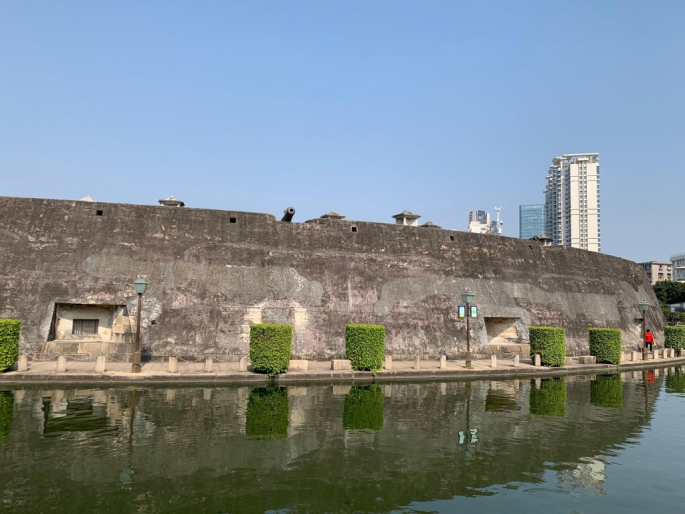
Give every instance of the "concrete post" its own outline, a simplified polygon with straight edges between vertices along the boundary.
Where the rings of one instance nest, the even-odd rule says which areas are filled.
[[[495,355],[491,355],[491,367],[493,368],[497,368],[497,356]]]
[[[95,368],[95,372],[98,373],[104,373],[106,369],[106,358],[104,355],[100,355],[96,357]]]
[[[415,356],[414,360],[414,364],[413,369],[417,369],[416,370],[420,369],[420,358],[419,356]]]
[[[659,350],[655,349],[653,351],[653,358],[654,360],[658,360],[659,358]]]
[[[520,366],[519,365],[520,360],[520,356],[518,354],[514,356],[513,366],[516,367]]]
[[[179,358],[170,356],[168,362],[168,372],[171,373],[177,373],[178,371],[178,359]]]
[[[212,372],[213,370],[213,359],[210,357],[206,357],[204,365],[204,372]]]
[[[439,365],[440,369],[447,369],[446,355],[441,355],[440,358],[440,363]]]
[[[639,352],[635,351],[632,351],[631,354],[631,361],[638,361],[639,359]]]
[[[248,370],[248,358],[244,356],[240,358],[239,363],[239,372],[247,372]]]
[[[540,367],[541,365],[541,358],[540,354],[535,354],[534,357],[534,366],[536,367]]]
[[[17,368],[19,372],[24,372],[28,371],[28,356],[24,354],[20,355],[19,354],[18,362],[18,366]]]
[[[385,358],[384,362],[383,367],[385,370],[391,370],[392,368],[392,356],[390,355],[386,355]]]
[[[62,373],[66,372],[66,357],[62,355],[59,355],[57,359],[56,368],[56,372],[58,373]]]

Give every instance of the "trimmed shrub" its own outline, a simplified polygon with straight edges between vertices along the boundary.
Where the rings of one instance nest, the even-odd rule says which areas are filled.
[[[534,415],[547,416],[565,416],[566,412],[566,386],[563,378],[547,378],[541,380],[541,384],[540,389],[536,389],[533,381],[531,381],[530,396],[530,413]]]
[[[345,398],[343,418],[343,429],[381,430],[383,426],[384,410],[384,396],[381,387],[377,384],[366,386],[354,386],[351,391]]]
[[[286,387],[270,387],[254,389],[250,392],[246,414],[246,436],[261,439],[286,439],[289,423],[289,401]]]
[[[544,366],[554,366],[558,367],[564,365],[566,354],[565,329],[554,327],[539,327],[531,326],[529,329],[530,355],[540,354],[541,358],[541,364]]]
[[[666,326],[668,327],[664,327],[664,334],[665,338],[664,347],[667,348],[672,348],[679,352],[679,356],[682,350],[685,349],[685,326],[674,326],[670,327]]]
[[[595,356],[597,363],[604,363],[620,365],[621,355],[621,331],[618,329],[604,328],[589,328],[589,343],[590,355]]]
[[[19,347],[20,320],[8,320],[4,319],[0,321],[0,371],[4,371],[12,367],[18,359]]]
[[[2,391],[0,394],[0,438],[7,438],[10,434],[13,420],[14,400],[13,392],[9,391]]]
[[[623,405],[623,385],[619,374],[613,374],[609,375],[599,375],[590,383],[591,404],[598,407],[615,408],[621,408]]]
[[[675,373],[669,373],[666,377],[666,391],[669,393],[677,393],[681,394],[685,393],[685,373],[684,373],[678,369],[676,369]]]
[[[360,371],[369,370],[373,372],[380,370],[382,367],[385,354],[385,327],[381,325],[348,324],[346,327],[345,339],[346,343],[346,356],[350,361],[353,369]]]
[[[251,326],[250,333],[250,351],[249,353],[253,371],[261,373],[265,373],[271,376],[287,371],[291,355],[292,329],[291,325],[279,324],[256,324]]]

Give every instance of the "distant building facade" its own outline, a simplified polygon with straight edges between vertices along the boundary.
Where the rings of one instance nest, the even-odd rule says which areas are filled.
[[[527,204],[519,206],[519,238],[524,239],[528,239],[545,234],[545,204]]]
[[[491,232],[492,227],[491,214],[483,210],[475,210],[468,213],[468,232],[475,233],[486,234]]]
[[[671,256],[672,275],[674,281],[685,282],[685,253],[682,253]]]
[[[657,282],[673,280],[672,267],[671,262],[666,262],[651,261],[647,262],[639,263],[649,278],[652,285],[656,284]]]
[[[548,172],[545,194],[545,234],[551,237],[554,245],[563,245],[597,252],[601,252],[599,157],[599,153],[588,153],[584,154],[567,154],[554,158]]]

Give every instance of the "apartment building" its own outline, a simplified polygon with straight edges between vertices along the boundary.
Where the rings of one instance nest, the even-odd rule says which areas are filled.
[[[585,153],[583,154],[567,154],[554,158],[548,172],[545,194],[545,234],[552,239],[554,245],[563,245],[597,252],[601,252],[599,153]]]
[[[671,262],[666,262],[650,261],[648,262],[638,263],[643,269],[653,285],[660,281],[668,281],[673,280],[672,267]]]

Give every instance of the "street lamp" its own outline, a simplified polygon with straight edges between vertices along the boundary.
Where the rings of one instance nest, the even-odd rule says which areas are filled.
[[[642,341],[643,349],[642,347],[643,356],[643,360],[648,360],[648,352],[647,347],[645,343],[646,339],[646,326],[645,317],[646,311],[650,308],[650,304],[646,300],[642,300],[639,304],[639,308],[642,314]]]
[[[137,278],[134,282],[134,289],[138,296],[137,319],[136,330],[135,349],[133,354],[132,371],[134,373],[139,373],[141,370],[141,361],[140,338],[141,311],[142,309],[142,296],[146,291],[149,283],[143,278]]]
[[[471,315],[470,308],[470,304],[474,301],[475,294],[467,288],[462,295],[462,301],[465,305],[465,312],[467,327],[467,349],[465,355],[465,366],[468,370],[472,368],[471,356],[470,343],[470,319]]]

